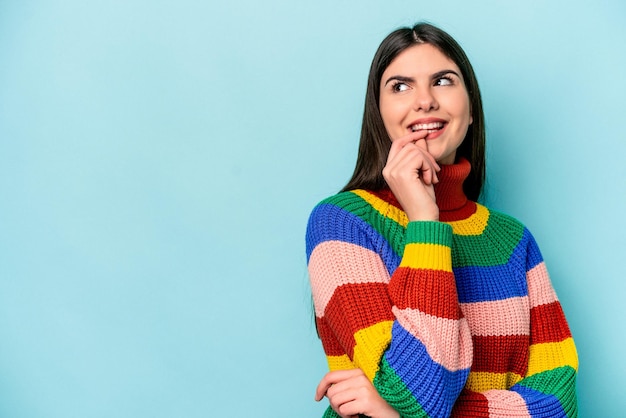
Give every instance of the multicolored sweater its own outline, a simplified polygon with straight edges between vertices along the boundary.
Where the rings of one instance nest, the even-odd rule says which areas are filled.
[[[404,417],[576,417],[578,413],[575,383],[578,366],[576,348],[538,247],[530,232],[516,220],[466,199],[461,186],[471,168],[466,160],[458,164],[443,167],[436,190],[437,203],[440,209],[440,222],[410,222],[390,190],[373,191],[357,190],[340,193],[323,201],[315,207],[310,217],[306,237],[308,265],[315,308],[317,326],[330,370],[361,368],[384,398]],[[329,406],[324,417],[339,417]]]

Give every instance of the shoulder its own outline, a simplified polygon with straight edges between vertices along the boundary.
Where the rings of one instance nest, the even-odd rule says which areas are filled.
[[[360,216],[372,209],[370,203],[363,196],[368,193],[364,190],[354,190],[350,191],[345,191],[326,198],[320,201],[313,209],[310,216],[309,223],[313,220],[333,218],[342,214],[349,217],[349,215]]]
[[[489,213],[489,219],[488,224],[491,236],[496,237],[502,237],[513,242],[518,251],[525,251],[529,257],[540,259],[541,257],[539,249],[535,239],[528,227],[520,220],[508,214],[492,209],[486,209]]]
[[[363,197],[371,193],[368,190],[356,189],[356,190],[344,191],[328,197],[320,201],[316,206],[316,207],[327,205],[331,205],[348,210],[357,210],[369,206],[368,201]]]
[[[496,247],[508,251],[520,245],[532,238],[531,234],[523,223],[519,220],[512,216],[477,203],[475,212],[465,220],[449,223],[452,225],[455,236],[465,242],[469,240],[468,245],[475,246],[479,242],[493,242]]]
[[[493,224],[493,226],[497,226],[500,228],[516,230],[525,229],[525,225],[518,219],[510,215],[500,211],[492,209],[482,205],[477,204],[478,207],[483,209],[484,212],[488,213],[488,217],[489,223]]]
[[[519,236],[524,229],[524,225],[520,221],[509,215],[489,208],[479,203],[474,202],[473,209],[467,217],[463,219],[455,221],[445,221],[452,226],[454,235],[461,237],[474,237],[484,239],[494,238],[494,236],[510,235]]]
[[[339,193],[321,200],[313,209],[308,220],[306,236],[308,253],[319,243],[325,241],[344,241],[362,245],[366,232],[370,227],[368,222],[372,209],[370,202],[363,198],[364,190],[353,190]]]

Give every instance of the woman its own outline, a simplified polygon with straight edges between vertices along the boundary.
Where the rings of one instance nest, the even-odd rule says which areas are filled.
[[[318,330],[330,369],[317,387],[316,400],[330,399],[326,417],[437,417],[458,416],[493,417],[577,416],[576,379],[578,360],[572,337],[534,238],[519,221],[475,203],[481,193],[485,168],[485,131],[480,93],[473,69],[461,47],[445,32],[427,23],[394,31],[381,43],[370,68],[356,172],[342,192],[319,203],[311,214],[306,235],[308,263]]]

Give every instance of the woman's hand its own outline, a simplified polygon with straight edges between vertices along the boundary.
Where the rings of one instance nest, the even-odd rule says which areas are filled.
[[[436,203],[433,185],[438,182],[437,172],[441,169],[429,152],[425,138],[429,134],[424,129],[396,139],[392,143],[387,160],[387,163],[382,173],[384,178],[406,213],[410,221],[425,220],[439,220],[439,210]]]
[[[318,386],[316,392],[315,400],[320,401],[325,395],[328,399],[333,410],[343,418],[358,418],[358,414],[363,414],[373,418],[400,418],[399,413],[392,408],[378,393],[376,389],[366,376],[362,370],[358,369],[333,371],[328,373],[323,377]]]

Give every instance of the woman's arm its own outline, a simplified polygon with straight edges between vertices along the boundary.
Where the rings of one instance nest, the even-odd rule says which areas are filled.
[[[401,210],[396,213],[363,213],[374,208],[356,193],[344,193],[339,197],[321,204],[314,211],[310,219],[307,235],[307,249],[309,257],[309,268],[318,328],[331,370],[360,368],[374,384],[381,396],[403,416],[448,416],[468,374],[472,356],[471,338],[467,324],[460,311],[451,263],[451,226],[438,222],[408,222]],[[389,244],[376,229],[377,224],[396,230],[397,235]],[[399,265],[390,276],[386,259],[391,266],[394,257]]]

